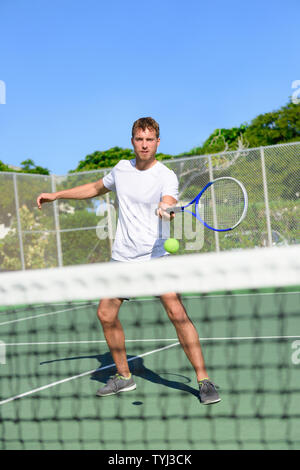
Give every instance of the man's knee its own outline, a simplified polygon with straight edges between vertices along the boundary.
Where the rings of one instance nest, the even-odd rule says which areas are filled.
[[[160,297],[166,311],[170,319],[173,323],[180,323],[188,321],[188,319],[187,314],[179,296],[175,293],[171,293],[169,294],[165,294]]]
[[[106,325],[113,324],[116,320],[118,316],[119,309],[122,303],[122,300],[118,299],[104,299],[99,302],[99,305],[97,311],[97,315],[102,325]]]

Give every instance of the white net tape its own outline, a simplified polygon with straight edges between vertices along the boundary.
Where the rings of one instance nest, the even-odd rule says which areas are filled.
[[[152,296],[175,291],[181,293],[197,292],[202,293],[218,291],[226,291],[249,288],[282,287],[300,285],[300,246],[282,247],[255,249],[232,252],[227,252],[177,256],[169,256],[144,263],[105,263],[20,272],[12,272],[0,274],[0,305],[6,305],[29,304],[60,301],[93,300],[102,298]]]

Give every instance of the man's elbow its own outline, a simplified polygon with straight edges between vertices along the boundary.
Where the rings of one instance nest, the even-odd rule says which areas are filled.
[[[110,190],[105,187],[103,183],[103,180],[101,179],[95,183],[95,187],[96,195],[98,196],[103,195],[110,191]]]

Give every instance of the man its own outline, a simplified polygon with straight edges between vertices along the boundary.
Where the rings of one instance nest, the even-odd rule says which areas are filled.
[[[176,174],[156,159],[156,153],[160,142],[158,122],[151,118],[141,118],[133,124],[131,141],[133,146],[136,158],[132,160],[121,160],[108,175],[98,181],[67,190],[54,193],[43,193],[36,199],[39,209],[43,203],[53,201],[57,199],[84,199],[102,195],[110,191],[115,191],[118,197],[119,209],[119,217],[115,239],[112,251],[112,261],[126,262],[131,261],[144,261],[166,255],[164,248],[163,225],[169,222],[170,218],[165,209],[176,204],[178,195],[178,182]],[[176,330],[178,338],[187,356],[195,370],[200,389],[199,393],[200,401],[205,404],[215,403],[221,401],[213,383],[209,380],[197,332],[187,314],[179,296],[173,292],[159,296],[161,301],[168,315]],[[118,317],[119,310],[124,298],[101,299],[98,309],[98,316],[102,326],[105,337],[117,369],[117,374],[103,387],[97,392],[97,396],[106,396],[135,389],[136,385],[130,372],[126,355],[124,331]],[[154,204],[157,210],[153,209]]]

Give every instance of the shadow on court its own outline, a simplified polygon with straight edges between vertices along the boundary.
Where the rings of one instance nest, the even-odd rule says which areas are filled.
[[[142,358],[134,356],[127,355],[128,362],[131,373],[135,376],[159,385],[189,393],[198,398],[199,390],[187,385],[190,383],[190,379],[184,375],[164,372],[157,373],[146,367]],[[90,379],[106,384],[107,381],[116,371],[111,354],[108,352],[104,354],[89,356],[80,356],[64,358],[42,362],[41,365],[57,362],[66,361],[72,361],[86,359],[96,359],[99,363],[99,368],[92,373]],[[176,377],[176,380],[170,378]]]

